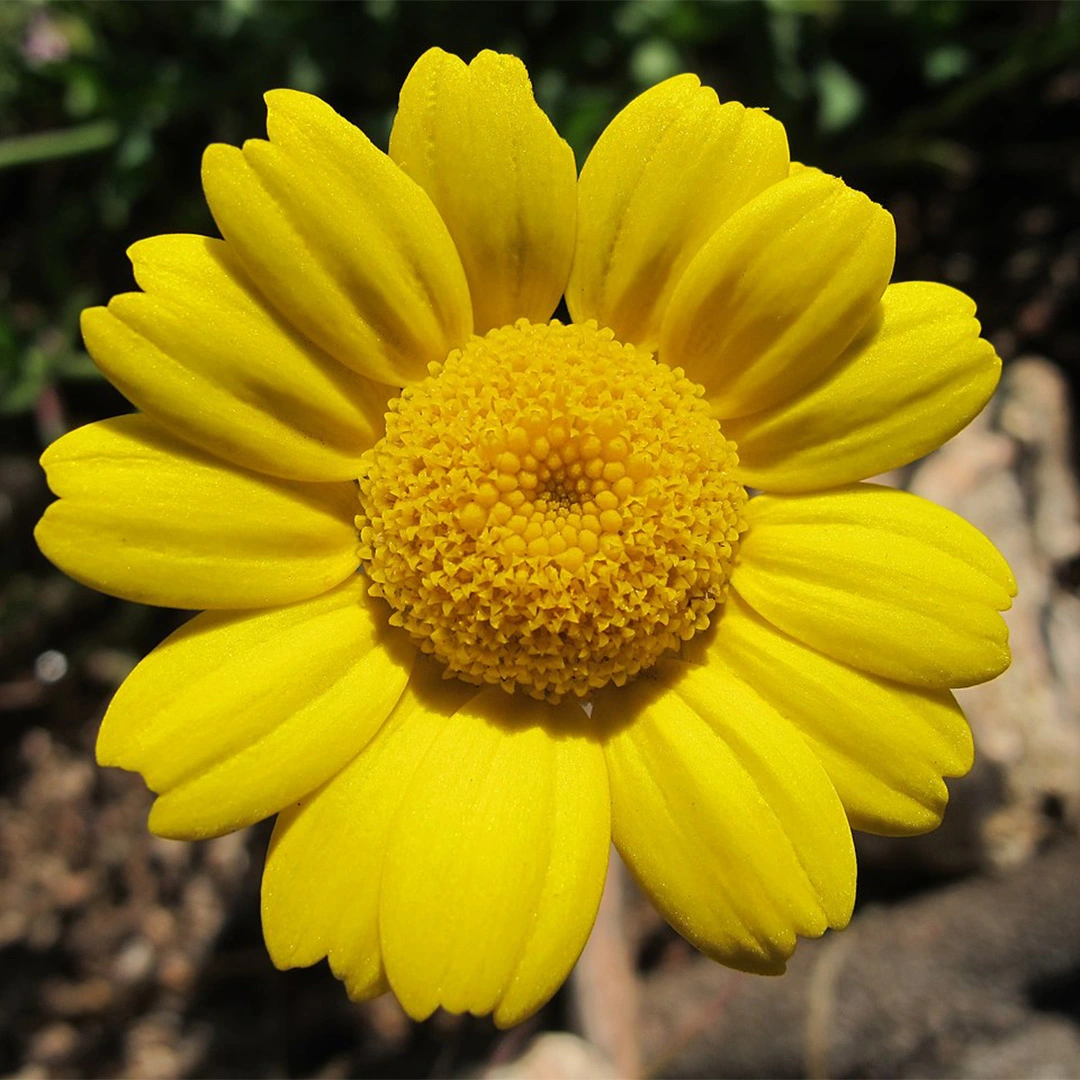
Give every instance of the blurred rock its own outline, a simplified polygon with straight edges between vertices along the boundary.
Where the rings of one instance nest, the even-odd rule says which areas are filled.
[[[638,988],[632,944],[626,932],[625,898],[630,878],[614,847],[610,854],[606,882],[593,930],[573,973],[571,981],[573,1009],[575,1024],[596,1051],[609,1061],[623,1080],[632,1080],[642,1074],[638,1042]]]
[[[590,1043],[574,1035],[564,1032],[544,1034],[536,1037],[525,1052],[513,1062],[491,1068],[482,1074],[488,1080],[618,1080],[621,1076],[612,1064]]]
[[[729,971],[702,957],[673,971],[658,970],[643,986],[641,1040],[646,1075],[732,1077],[918,1077],[940,1068],[943,1075],[958,1076],[964,1061],[974,1070],[984,1058],[966,1058],[970,1048],[991,1044],[1015,1046],[1039,1017],[1032,1000],[1035,987],[1065,983],[1080,967],[1080,908],[1075,899],[1080,872],[1080,841],[1071,839],[999,879],[982,875],[898,905],[861,910],[845,932],[799,945],[784,978],[770,979]]]
[[[1011,562],[1019,592],[1007,617],[1013,654],[1012,668],[995,681],[956,693],[972,724],[982,774],[995,770],[1000,782],[976,785],[963,780],[951,786],[956,796],[945,820],[951,829],[965,822],[974,839],[966,857],[998,866],[1018,865],[1028,859],[1062,822],[1080,823],[1080,598],[1068,581],[1068,571],[1080,554],[1080,491],[1072,467],[1071,414],[1066,383],[1058,369],[1045,360],[1027,357],[1008,366],[993,405],[971,425],[915,469],[907,484],[911,490],[954,510],[985,532]],[[939,857],[949,831],[924,841],[922,849]],[[955,869],[970,869],[962,860]]]
[[[955,1075],[965,1080],[1010,1080],[1019,1076],[1035,1080],[1073,1080],[1080,1075],[1080,1031],[1065,1019],[1049,1016],[1040,1016],[1034,1018],[1019,1030],[1001,1039],[976,1042],[968,1048]]]

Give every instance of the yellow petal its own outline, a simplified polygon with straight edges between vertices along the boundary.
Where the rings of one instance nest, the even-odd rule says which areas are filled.
[[[590,727],[578,704],[550,706],[491,688],[472,700],[442,729],[413,775],[387,847],[380,905],[381,942],[389,982],[407,1012],[419,1020],[440,1006],[454,1012],[494,1013],[497,1024],[512,1024],[539,1008],[567,976],[586,940],[599,904],[610,842],[609,795],[600,745],[583,733]]]
[[[854,828],[886,835],[913,835],[938,826],[949,796],[942,777],[964,775],[973,763],[972,735],[961,710],[949,691],[913,688],[859,672],[795,641],[759,617],[734,593],[729,596],[708,654],[710,662],[725,664],[785,718],[794,724],[826,769]]]
[[[137,406],[182,438],[238,465],[277,476],[305,480],[343,480],[357,477],[359,455],[383,435],[383,415],[391,390],[351,372],[299,336],[268,307],[246,277],[228,246],[220,241],[192,235],[172,235],[143,240],[129,249],[137,280],[145,292],[117,296],[107,305],[82,312],[83,337],[98,367]]]
[[[34,534],[42,552],[68,575],[96,589],[137,602],[182,608],[227,609],[271,606],[316,596],[347,578],[357,567],[356,486],[348,483],[307,484],[271,479],[221,462],[188,445],[145,416],[130,415],[85,426],[55,441],[41,456],[51,490],[61,498],[47,509]]]
[[[620,853],[652,901],[676,929],[707,954],[729,966],[770,975],[781,972],[796,943],[796,935],[816,936],[847,923],[854,900],[855,861],[851,835],[841,804],[821,764],[788,722],[722,665],[682,665],[663,662],[656,670],[659,679],[641,679],[603,700],[593,716],[603,725],[631,715],[634,720],[611,735],[605,747],[611,785],[613,837]]]
[[[732,585],[753,608],[780,629],[827,655],[865,671],[912,685],[936,688],[971,685],[998,676],[1009,664],[1007,627],[997,612],[1008,608],[1016,586],[1002,557],[984,536],[958,516],[914,495],[872,485],[853,485],[823,495],[753,498],[747,507],[748,532],[743,536]]]
[[[973,301],[946,285],[915,282],[888,286],[873,319],[823,378],[803,393],[777,407],[724,423],[724,432],[738,443],[740,479],[747,485],[778,492],[812,491],[863,479],[906,464],[936,448],[963,428],[986,404],[998,381],[1001,364],[991,345],[981,338]]]
[[[250,139],[242,150],[222,145],[209,146],[203,161],[203,185],[217,225],[260,291],[302,334],[343,363],[376,381],[398,386],[425,378],[429,361],[442,360],[465,341],[471,328],[471,308],[464,272],[449,233],[427,195],[359,131],[318,98],[291,90],[267,93],[269,142]]]
[[[689,377],[703,385],[720,420],[752,413],[785,400],[819,377],[845,350],[874,310],[892,274],[896,235],[891,216],[864,195],[815,170],[805,170],[762,193],[731,217],[702,248],[681,279],[666,312],[660,340],[660,356],[667,365],[684,367]]]
[[[784,127],[760,109],[747,109],[735,102],[720,104],[714,91],[700,85],[695,75],[675,76],[642,94],[618,114],[599,139],[582,169],[579,188],[577,249],[566,298],[574,321],[594,320],[613,329],[619,339],[655,350],[668,301],[683,271],[717,228],[744,204],[788,174],[788,151]]]
[[[366,597],[367,579],[357,577],[313,600],[259,613],[208,612],[194,618],[149,654],[125,681],[111,703],[98,737],[98,762],[140,772],[158,797],[150,814],[150,828],[160,836],[195,840],[245,827],[272,814],[316,788],[359,752],[393,709],[407,681],[414,649],[388,626],[386,605]]]
[[[404,83],[390,142],[390,157],[428,193],[451,233],[462,260],[472,296],[474,328],[477,335],[524,317],[533,322],[547,322],[556,308],[569,276],[575,234],[577,173],[573,154],[535,102],[526,68],[518,58],[484,50],[467,66],[457,57],[433,47],[418,60]]]
[[[368,746],[325,786],[280,813],[269,847],[262,883],[262,920],[267,949],[279,969],[310,965],[328,956],[335,975],[344,980],[350,996],[360,1001],[387,990],[379,939],[378,906],[387,838],[393,818],[410,785],[413,772],[456,709],[478,691],[455,680],[441,680],[441,668],[422,658],[393,712]]]

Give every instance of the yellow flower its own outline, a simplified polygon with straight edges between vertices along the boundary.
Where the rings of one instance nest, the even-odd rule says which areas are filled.
[[[577,176],[572,154],[537,107],[520,61],[485,51],[469,64],[432,49],[405,81],[388,157],[319,99],[289,90],[267,94],[269,140],[207,150],[203,186],[224,241],[176,234],[139,242],[130,251],[139,288],[83,315],[85,340],[98,365],[141,411],[69,433],[42,456],[56,495],[36,532],[42,551],[77,580],[133,601],[205,610],[144,659],[115,696],[100,733],[98,760],[141,772],[157,795],[149,826],[163,837],[206,838],[279,814],[263,877],[263,923],[270,954],[281,968],[325,958],[359,1000],[391,989],[417,1019],[441,1006],[515,1024],[554,994],[582,949],[596,912],[612,840],[646,893],[679,931],[717,961],[753,972],[780,973],[797,940],[848,922],[856,884],[851,829],[916,834],[940,822],[950,777],[971,767],[971,736],[949,689],[991,679],[1009,664],[1003,611],[1016,587],[993,545],[957,516],[911,495],[859,482],[923,455],[962,428],[989,399],[1000,369],[965,295],[935,283],[890,284],[895,238],[890,215],[836,178],[790,163],[784,128],[764,112],[725,102],[686,74],[647,91],[618,114]],[[564,294],[571,322],[550,321]]]

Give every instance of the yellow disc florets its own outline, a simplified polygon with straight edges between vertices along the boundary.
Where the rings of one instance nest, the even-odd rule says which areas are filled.
[[[391,623],[404,627],[423,649],[444,661],[450,673],[473,683],[494,683],[554,701],[571,692],[582,696],[609,682],[621,684],[708,625],[710,612],[724,599],[747,494],[734,478],[735,446],[723,437],[697,384],[595,325],[533,325],[524,320],[476,339],[431,368],[431,376],[390,403],[385,438],[366,454],[360,484],[360,557],[375,594],[392,606]]]

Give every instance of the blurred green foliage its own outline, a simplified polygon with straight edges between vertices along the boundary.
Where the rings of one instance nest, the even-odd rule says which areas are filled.
[[[319,0],[88,0],[0,3],[0,414],[25,414],[56,381],[92,377],[94,369],[80,347],[78,310],[132,286],[122,250],[141,236],[170,231],[214,232],[198,180],[200,150],[211,141],[237,142],[263,133],[262,91],[284,85],[319,93],[385,146],[399,85],[418,54],[435,44],[468,57],[485,46],[517,53],[530,65],[537,97],[581,159],[613,113],[639,90],[681,70],[695,70],[723,96],[769,107],[789,128],[794,156],[842,173],[888,169],[963,171],[966,127],[1023,96],[1032,81],[1077,58],[1080,47],[1080,5],[1073,1],[917,0],[656,0],[476,2],[465,0],[330,2]]]

